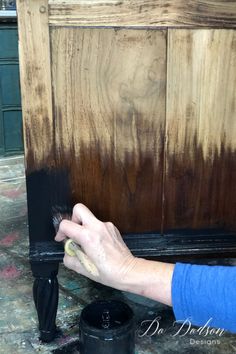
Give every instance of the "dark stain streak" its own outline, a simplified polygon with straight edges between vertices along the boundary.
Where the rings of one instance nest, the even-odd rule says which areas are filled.
[[[160,231],[163,212],[165,221],[164,230],[175,229],[225,228],[231,230],[236,230],[236,151],[226,147],[223,141],[220,152],[214,150],[208,159],[204,158],[203,151],[196,138],[191,146],[186,145],[182,155],[167,156],[168,166],[168,173],[165,179],[164,190],[165,198],[164,209],[161,195],[164,152],[164,136],[161,132],[158,141],[162,141],[163,149],[157,148],[153,141],[153,151],[159,151],[157,156],[144,151],[140,148],[132,153],[126,153],[124,161],[117,161],[112,151],[104,152],[99,141],[89,149],[81,143],[79,157],[72,142],[68,149],[58,146],[55,151],[57,164],[56,170],[67,170],[71,194],[71,205],[80,202],[85,203],[101,220],[114,222],[123,233],[136,232]],[[35,170],[37,183],[31,184],[33,173],[27,171],[27,179],[29,202],[31,213],[36,214],[37,203],[44,203],[42,199],[48,198],[49,191],[43,192],[44,179]],[[27,159],[27,165],[36,168],[34,152],[29,148]],[[37,235],[48,232],[39,227]],[[144,132],[140,125],[139,138],[143,137]],[[44,167],[51,166],[45,158]],[[54,192],[50,191],[50,194],[57,193],[58,187]],[[157,167],[156,161],[157,157],[160,162]],[[44,210],[49,210],[45,203]],[[54,190],[54,183],[50,186]],[[41,194],[36,196],[35,192]],[[52,153],[51,162],[54,156]],[[28,141],[29,146],[32,141]]]
[[[236,52],[236,38],[233,38],[231,47],[232,51],[232,52]]]
[[[197,137],[195,136],[194,142],[191,146],[185,145],[181,155],[167,156],[168,166],[168,173],[164,187],[166,204],[165,207],[165,229],[190,228],[225,227],[232,230],[236,230],[236,186],[234,182],[236,179],[236,152],[229,148],[225,148],[225,142],[222,142],[220,153],[215,149],[207,159],[204,157],[202,148],[197,143]]]
[[[119,6],[123,5],[123,1],[121,1],[119,2],[114,4],[115,6]]]
[[[163,10],[162,13],[162,15],[166,15],[170,12],[167,10]]]
[[[88,148],[80,143],[80,152],[76,159],[72,147],[69,153],[62,150],[57,150],[59,164],[69,171],[70,177],[70,183],[72,190],[72,198],[73,204],[80,202],[85,204],[102,220],[106,221],[110,220],[114,222],[122,232],[149,231],[154,229],[160,231],[161,223],[161,210],[162,206],[161,193],[162,176],[160,172],[163,168],[156,166],[156,155],[146,154],[140,150],[132,153],[126,153],[124,161],[118,161],[112,151],[103,152],[101,144],[98,140],[96,146]],[[163,161],[163,151],[159,151],[158,161]],[[139,163],[137,163],[136,155],[139,155]],[[164,139],[161,135],[159,139]]]
[[[33,76],[32,71],[30,66],[26,65],[25,67],[26,77],[27,82],[31,85]]]
[[[43,98],[43,96],[45,92],[45,85],[41,84],[38,84],[35,88],[35,93],[40,97],[38,98]]]

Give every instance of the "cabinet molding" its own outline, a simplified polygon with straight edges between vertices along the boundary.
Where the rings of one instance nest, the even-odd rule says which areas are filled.
[[[171,0],[167,1],[157,0],[109,0],[88,0],[84,1],[72,0],[67,1],[61,0],[49,0],[49,19],[50,25],[57,26],[73,26],[128,27],[150,27],[154,28],[167,27],[182,27],[189,28],[193,27],[236,28],[236,2],[227,0],[197,0],[193,1],[179,0]]]

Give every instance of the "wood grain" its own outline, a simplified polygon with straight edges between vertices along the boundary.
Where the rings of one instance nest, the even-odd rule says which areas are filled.
[[[167,114],[166,133],[167,137],[166,152],[166,172],[164,188],[165,200],[165,229],[180,228],[225,227],[236,226],[236,134],[236,31],[232,30],[169,30],[168,37]]]
[[[51,25],[62,26],[97,26],[148,27],[208,27],[229,28],[236,27],[236,2],[231,0],[197,0],[193,1],[177,0],[170,0],[166,1],[158,0],[109,0],[70,0],[66,1],[62,0],[49,0],[50,15],[49,20]]]
[[[23,114],[24,142],[27,173],[43,166],[49,166],[53,164],[53,125],[52,104],[51,81],[50,56],[49,39],[48,14],[48,0],[42,0],[33,1],[29,0],[23,1],[19,0],[17,2],[18,17],[20,73],[22,104]]]
[[[82,202],[92,209],[97,216],[104,220],[112,220],[122,232],[160,230],[162,210],[162,186],[165,110],[166,74],[166,31],[132,30],[61,28],[52,28],[51,33],[53,92],[57,159],[70,171],[74,202]]]

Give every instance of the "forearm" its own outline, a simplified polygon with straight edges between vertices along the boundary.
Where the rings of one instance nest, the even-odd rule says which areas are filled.
[[[152,261],[140,258],[136,258],[135,263],[131,271],[121,281],[122,283],[120,287],[122,290],[130,292],[150,298],[154,300],[170,306],[172,305],[171,293],[173,270],[174,272],[174,264]]]
[[[56,237],[56,241],[61,241],[68,237],[81,246],[84,253],[95,266],[98,272],[94,275],[75,257],[65,255],[64,262],[67,267],[79,273],[105,285],[144,296],[165,304],[172,306],[177,320],[184,320],[191,317],[192,324],[200,325],[205,323],[210,317],[212,321],[211,326],[219,326],[236,333],[236,308],[235,304],[236,294],[236,267],[214,267],[164,263],[134,257],[128,248],[117,228],[111,222],[103,223],[94,216],[88,208],[81,204],[77,204],[74,208],[71,221],[65,220],[61,221]]]

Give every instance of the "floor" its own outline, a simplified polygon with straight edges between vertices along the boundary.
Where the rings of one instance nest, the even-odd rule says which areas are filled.
[[[195,332],[190,334],[189,327],[180,328],[180,324],[175,324],[172,310],[153,301],[104,287],[66,269],[61,264],[58,278],[60,286],[60,296],[57,320],[60,333],[53,343],[45,345],[38,340],[37,317],[32,298],[32,285],[33,281],[28,261],[28,238],[26,194],[23,157],[0,159],[0,292],[0,353],[7,354],[26,353],[79,353],[78,320],[83,307],[94,300],[101,298],[118,298],[128,303],[134,311],[136,320],[136,354],[141,354],[202,353],[229,354],[236,353],[236,336],[225,332],[222,336],[217,333],[206,336],[204,331],[201,335]],[[148,324],[155,320],[149,331],[144,336],[144,320],[149,320]],[[221,262],[230,262],[233,260],[221,260]]]

